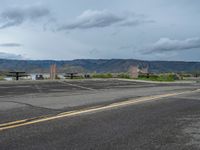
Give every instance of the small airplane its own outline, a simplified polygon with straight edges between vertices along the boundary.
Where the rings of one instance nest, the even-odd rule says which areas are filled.
[[[11,77],[15,77],[17,81],[18,79],[19,81],[19,77],[25,77],[29,76],[25,73],[27,72],[14,71],[13,72],[9,72],[6,76]]]
[[[74,72],[72,73],[65,73],[67,74],[63,77],[69,77],[67,78],[73,79],[74,77],[78,77],[77,73],[78,74],[79,73]]]

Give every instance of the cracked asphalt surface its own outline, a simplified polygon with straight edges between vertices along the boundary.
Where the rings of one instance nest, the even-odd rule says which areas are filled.
[[[0,150],[26,149],[48,150],[61,149],[88,149],[124,149],[147,150],[177,150],[183,149],[188,150],[196,150],[200,149],[200,92],[190,93],[161,99],[157,101],[144,102],[135,105],[131,105],[114,109],[70,117],[62,118],[36,124],[24,126],[3,131],[0,131]],[[200,84],[194,83],[176,84],[178,83],[168,84],[142,83],[133,81],[113,80],[78,80],[76,81],[63,81],[39,82],[0,83],[0,124],[18,120],[52,114],[53,115],[67,111],[99,105],[106,105],[112,103],[145,96],[170,93],[189,90],[194,90],[200,88]]]

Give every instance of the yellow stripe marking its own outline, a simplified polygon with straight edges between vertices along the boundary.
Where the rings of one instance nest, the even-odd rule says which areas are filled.
[[[153,100],[158,100],[162,98],[170,97],[179,95],[184,94],[196,92],[199,92],[200,90],[200,89],[199,89],[192,91],[188,91],[176,93],[167,94],[151,96],[144,97],[131,100],[120,102],[115,103],[105,106],[96,106],[94,107],[81,110],[65,112],[61,113],[57,115],[44,118],[40,118],[35,120],[27,121],[30,119],[21,120],[13,122],[2,124],[0,124],[0,131],[1,131],[18,127],[34,124],[43,122],[57,119],[67,117],[79,115],[89,113],[106,110],[120,107],[124,107],[124,106],[136,104],[141,102],[145,102]]]
[[[20,120],[7,123],[0,124],[0,127],[11,125],[21,123],[26,121],[28,119],[23,119],[25,120]]]

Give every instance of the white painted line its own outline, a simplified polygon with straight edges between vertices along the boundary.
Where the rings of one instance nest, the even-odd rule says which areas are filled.
[[[150,85],[147,84],[145,85],[126,85],[122,86],[124,85],[118,86],[109,86],[105,88],[134,88],[147,87],[151,87],[154,85],[150,84],[152,85],[148,84]]]
[[[78,87],[83,89],[97,91],[95,89],[82,86],[78,85],[65,82],[61,82],[61,83],[71,86]]]

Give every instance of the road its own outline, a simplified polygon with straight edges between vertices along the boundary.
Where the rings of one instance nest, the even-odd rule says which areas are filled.
[[[15,83],[4,83],[0,84],[1,91],[0,104],[0,150],[27,149],[48,150],[61,149],[87,149],[116,149],[157,150],[176,150],[185,149],[198,150],[200,146],[200,92],[196,89],[200,89],[200,85],[191,83],[179,84],[175,83],[171,84],[140,83],[140,82],[117,80],[89,80],[85,81],[76,81],[33,82]],[[22,121],[14,124],[7,124],[14,121]]]

